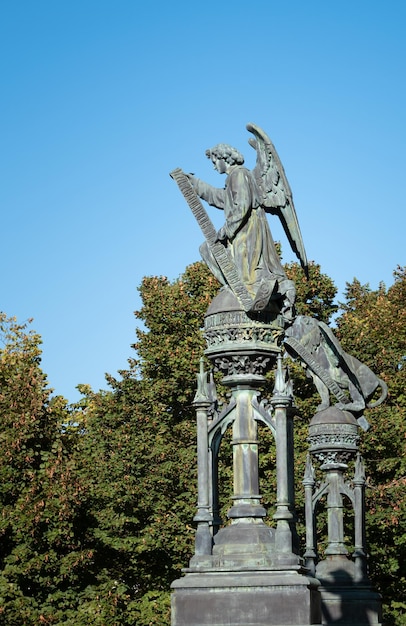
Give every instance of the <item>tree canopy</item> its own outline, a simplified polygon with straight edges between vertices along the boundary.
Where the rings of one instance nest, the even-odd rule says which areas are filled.
[[[194,530],[192,523],[196,501],[195,415],[192,405],[199,362],[205,346],[201,331],[205,310],[220,286],[202,263],[194,263],[175,282],[163,277],[145,277],[140,287],[143,307],[134,315],[141,322],[127,367],[117,378],[108,376],[109,389],[97,393],[82,385],[82,400],[74,405],[53,394],[41,369],[41,338],[28,327],[2,315],[0,319],[0,425],[0,622],[6,626],[44,624],[126,626],[164,625],[169,622],[169,586],[187,564],[193,550]],[[402,598],[405,592],[405,480],[406,272],[399,267],[392,286],[373,290],[355,280],[346,286],[345,301],[336,312],[334,282],[315,264],[310,264],[310,278],[307,282],[298,264],[286,265],[288,276],[296,281],[298,312],[330,323],[335,314],[336,332],[345,350],[370,366],[389,386],[389,400],[366,414],[372,428],[362,436],[362,452],[368,465],[367,514],[371,572],[375,586],[384,594],[386,624],[401,624],[406,610]],[[303,518],[301,484],[303,475],[308,423],[319,401],[311,382],[297,363],[290,364],[299,413],[295,423],[297,500],[300,532]],[[263,433],[261,446],[260,469],[266,506],[274,506],[274,447],[270,433]]]

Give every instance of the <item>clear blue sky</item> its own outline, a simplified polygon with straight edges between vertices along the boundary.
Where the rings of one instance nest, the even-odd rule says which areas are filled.
[[[168,172],[179,166],[221,187],[225,180],[213,171],[203,152],[217,142],[227,142],[244,152],[248,166],[254,166],[254,153],[247,143],[246,122],[262,125],[276,145],[291,185],[308,257],[334,279],[340,294],[354,276],[375,289],[382,280],[391,285],[394,267],[405,264],[406,90],[406,1],[343,0],[225,1],[146,3],[135,0],[18,0],[0,4],[1,117],[1,175],[0,196],[2,220],[1,309],[22,321],[33,316],[33,326],[43,336],[43,367],[53,388],[73,402],[80,396],[74,386],[85,382],[97,389],[106,387],[104,373],[126,368],[137,323],[132,312],[141,306],[137,289],[144,275],[165,275],[173,279],[199,257],[200,230]],[[292,260],[286,240],[272,216],[271,229],[282,242],[285,260]]]

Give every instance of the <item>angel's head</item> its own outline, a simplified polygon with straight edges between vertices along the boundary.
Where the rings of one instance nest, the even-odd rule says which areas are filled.
[[[206,155],[213,163],[216,169],[221,173],[228,172],[229,168],[235,165],[242,165],[244,162],[244,157],[238,150],[226,144],[221,143],[206,151]]]

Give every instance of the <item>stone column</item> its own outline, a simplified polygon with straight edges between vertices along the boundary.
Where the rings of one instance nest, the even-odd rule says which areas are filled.
[[[276,559],[281,565],[298,564],[299,560],[297,555],[295,522],[294,503],[294,483],[293,424],[292,405],[293,399],[291,387],[287,375],[282,366],[282,357],[278,355],[274,392],[271,402],[274,409],[274,416],[276,431],[276,462],[277,490],[276,511],[272,518],[276,520],[275,545]]]
[[[321,623],[319,584],[303,567],[295,548],[294,484],[292,393],[288,379],[283,371],[281,358],[283,325],[277,314],[269,312],[249,316],[230,291],[223,290],[210,306],[205,319],[205,334],[208,345],[206,354],[223,377],[222,382],[231,391],[231,401],[212,420],[208,419],[208,407],[205,393],[195,399],[198,429],[198,464],[202,471],[198,481],[198,511],[195,517],[197,524],[196,552],[183,576],[172,584],[172,626],[296,626],[313,626]],[[213,547],[209,556],[207,493],[214,518],[217,496],[215,470],[221,439],[227,428],[232,428],[233,468],[233,482],[232,505],[228,512],[229,521],[213,535]],[[257,421],[265,423],[275,436],[277,456],[276,529],[265,523],[266,512],[259,493],[258,446]],[[271,409],[260,400],[260,391],[266,380],[266,373],[275,368],[277,360],[275,391],[271,401]],[[207,448],[212,454],[213,477],[207,474]],[[207,479],[212,486],[212,493],[204,487]]]
[[[303,482],[305,493],[305,508],[306,530],[306,549],[304,557],[306,566],[312,575],[315,575],[316,562],[317,558],[316,547],[316,538],[315,519],[313,507],[313,491],[316,484],[314,470],[311,461],[310,453],[307,456],[306,463],[305,476]]]
[[[204,371],[203,360],[201,360],[200,367],[200,371],[197,377],[198,386],[193,405],[194,404],[196,411],[197,435],[197,459],[198,481],[198,495],[197,510],[194,520],[197,524],[195,539],[195,554],[191,561],[191,565],[198,566],[211,565],[212,542],[213,543],[211,528],[213,519],[210,500],[210,461],[208,441],[208,411],[212,404],[207,378],[207,372]]]

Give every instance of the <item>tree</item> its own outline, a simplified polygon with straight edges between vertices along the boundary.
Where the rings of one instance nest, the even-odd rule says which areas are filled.
[[[383,282],[376,291],[354,279],[347,287],[341,316],[337,320],[339,338],[344,348],[366,364],[386,382],[389,392],[388,398],[383,405],[365,413],[372,427],[362,438],[362,451],[367,463],[368,486],[367,495],[367,522],[370,557],[370,569],[373,580],[383,595],[386,623],[395,625],[404,623],[406,615],[406,604],[404,600],[406,585],[406,505],[405,501],[406,473],[405,425],[406,411],[406,369],[405,365],[406,347],[406,268],[398,268],[394,273],[394,284],[387,289]]]
[[[309,262],[308,275],[308,279],[305,275],[302,269],[298,263],[294,262],[283,265],[289,279],[294,281],[296,288],[296,309],[298,315],[305,315],[313,317],[328,324],[332,316],[337,310],[337,306],[334,302],[337,291],[336,287],[332,279],[322,272],[320,265],[313,262]]]
[[[82,503],[77,479],[69,458],[75,438],[69,428],[71,416],[63,397],[52,398],[45,376],[40,367],[41,352],[39,335],[27,329],[28,324],[21,324],[1,313],[0,318],[0,417],[1,422],[0,453],[0,613],[3,624],[21,624],[58,623],[61,607],[67,607],[74,602],[75,585],[86,570],[87,552],[83,547]]]

